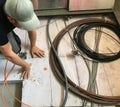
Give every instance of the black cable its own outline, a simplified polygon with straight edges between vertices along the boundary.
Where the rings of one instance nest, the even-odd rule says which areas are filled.
[[[76,43],[80,50],[81,50],[89,57],[95,60],[102,62],[106,62],[113,61],[120,58],[120,51],[115,54],[110,56],[111,55],[107,55],[100,53],[96,52],[90,48],[89,47],[86,43],[85,40],[85,33],[90,29],[94,27],[104,27],[111,30],[112,31],[120,38],[120,31],[119,27],[117,27],[114,25],[106,23],[95,22],[93,23],[88,23],[78,26],[74,32],[74,39]]]

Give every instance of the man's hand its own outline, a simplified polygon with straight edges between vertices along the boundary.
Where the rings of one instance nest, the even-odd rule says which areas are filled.
[[[32,59],[34,56],[34,54],[38,56],[39,57],[44,57],[44,51],[39,48],[35,46],[33,47],[32,47],[30,52],[31,52]]]
[[[22,68],[22,70],[17,73],[21,73],[21,74],[20,78],[27,79],[28,79],[28,78],[30,74],[30,68],[31,64],[27,64],[26,66]]]
[[[34,55],[37,55],[39,57],[44,57],[44,51],[37,47],[36,44],[37,34],[36,30],[33,30],[28,32],[31,46],[31,48],[30,52],[33,59]]]
[[[8,60],[17,65],[21,66],[23,69],[23,70],[18,73],[21,73],[21,78],[26,79],[29,77],[30,71],[30,65],[32,65],[28,63],[22,59],[15,53],[12,51],[12,48],[10,43],[8,41],[8,43],[2,46],[0,46],[0,50],[2,53],[6,58]]]

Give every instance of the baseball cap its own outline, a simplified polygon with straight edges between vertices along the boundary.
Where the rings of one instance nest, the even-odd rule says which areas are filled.
[[[6,0],[6,2],[4,6],[5,13],[15,19],[20,25],[23,29],[30,31],[34,29],[36,29],[40,26],[40,22],[34,11],[33,5],[31,0]]]

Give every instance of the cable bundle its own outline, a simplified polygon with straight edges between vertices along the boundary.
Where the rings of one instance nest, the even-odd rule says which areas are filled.
[[[86,55],[94,60],[96,60],[102,62],[107,62],[115,60],[120,58],[120,50],[119,52],[114,54],[115,55],[109,55],[111,56],[107,55],[103,55],[105,54],[95,52],[95,51],[88,47],[88,46],[85,41],[85,33],[90,29],[96,27],[103,27],[108,29],[112,31],[120,38],[120,31],[119,27],[118,27],[115,25],[108,23],[94,22],[90,23],[92,22],[89,23],[88,21],[88,23],[78,26],[74,32],[74,40],[77,46],[77,48],[78,46],[80,50],[86,54]]]
[[[118,27],[115,22],[107,20],[107,21],[102,18],[88,18],[86,19],[79,20],[77,21],[72,23],[58,33],[58,34],[54,40],[53,43],[55,50],[58,51],[58,47],[61,40],[66,33],[73,28],[78,27],[76,26],[88,25],[86,26],[82,26],[84,27],[84,31],[83,28],[80,32],[76,32],[82,34],[83,37],[84,35],[85,31],[86,31],[90,28],[94,27],[95,26],[101,26],[106,27],[114,31],[120,38],[120,33],[117,31],[120,29],[116,27]],[[78,86],[67,76],[68,83],[69,89],[72,92],[81,98],[88,101],[99,104],[110,105],[115,105],[119,103],[120,101],[120,96],[106,96],[95,94],[84,89],[79,86]],[[85,41],[82,38],[82,37],[78,36],[76,38],[76,35],[74,39],[78,46],[79,48],[83,49],[85,48],[84,52],[89,55],[88,52],[90,50],[90,55],[93,54],[96,56],[92,57],[96,60],[105,61],[105,62],[114,60],[120,57],[120,52],[113,56],[106,56],[102,54],[97,55],[99,54],[91,51],[89,48],[86,49],[85,47],[86,47]],[[65,85],[65,79],[64,74],[61,67],[59,62],[53,50],[51,48],[50,53],[50,62],[52,70],[56,76],[59,81],[64,85]],[[78,37],[79,39],[79,40],[77,39]],[[82,40],[82,43],[79,43],[81,42]],[[81,45],[82,44],[82,47]]]

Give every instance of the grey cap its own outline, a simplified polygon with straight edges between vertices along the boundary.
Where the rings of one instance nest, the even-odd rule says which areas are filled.
[[[30,31],[39,27],[40,26],[40,22],[34,11],[33,5],[31,1],[32,0],[6,0],[6,2],[4,8],[5,11],[7,15],[8,15],[15,19],[20,25],[23,29]]]

